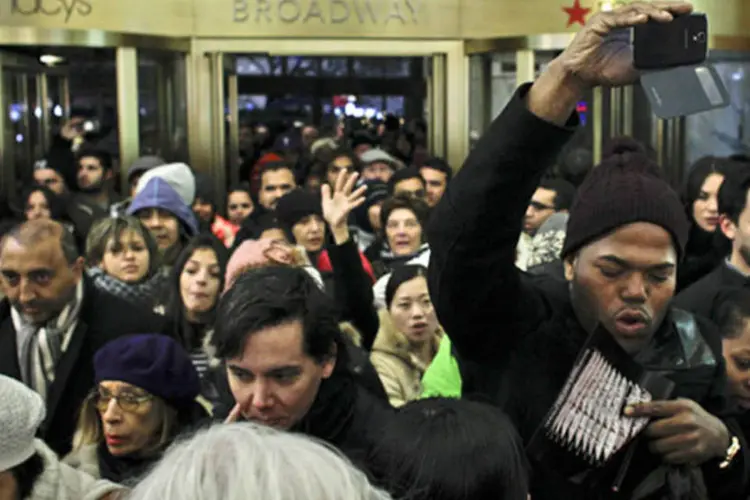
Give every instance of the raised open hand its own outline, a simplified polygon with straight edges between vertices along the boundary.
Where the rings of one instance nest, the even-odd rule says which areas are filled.
[[[338,177],[333,193],[330,186],[326,184],[322,186],[322,209],[324,218],[333,231],[347,226],[348,217],[351,211],[363,204],[365,200],[366,185],[354,190],[353,189],[359,175],[358,173],[347,174],[342,172]]]
[[[620,86],[634,83],[638,78],[638,73],[633,65],[633,55],[629,33],[627,29],[650,21],[669,22],[677,15],[691,14],[693,8],[690,3],[684,2],[654,1],[656,2],[637,2],[606,12],[601,12],[592,17],[560,56],[560,62],[568,74],[574,75],[583,87],[594,87],[599,85]]]

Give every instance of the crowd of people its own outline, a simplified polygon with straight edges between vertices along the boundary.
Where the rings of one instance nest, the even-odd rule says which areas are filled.
[[[690,168],[682,194],[668,185],[645,146],[625,137],[611,142],[601,163],[587,173],[565,165],[571,155],[564,148],[579,124],[575,104],[592,87],[629,85],[637,79],[629,47],[607,34],[648,21],[666,22],[693,9],[683,2],[635,3],[595,15],[535,82],[522,86],[472,150],[458,174],[442,159],[428,157],[387,137],[389,130],[323,138],[312,125],[259,141],[239,168],[244,182],[217,197],[213,180],[184,165],[149,155],[127,167],[129,197],[114,195],[112,158],[83,141],[75,118],[62,128],[46,158],[33,165],[33,183],[24,191],[21,219],[3,219],[0,264],[0,500],[183,500],[216,499],[436,500],[505,499],[741,500],[750,498],[750,291],[750,159],[742,156],[703,158]]]

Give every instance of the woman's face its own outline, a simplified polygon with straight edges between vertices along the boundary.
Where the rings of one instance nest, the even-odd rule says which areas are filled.
[[[343,172],[346,175],[351,174],[355,171],[355,167],[351,158],[347,156],[340,156],[333,159],[333,160],[329,165],[327,171],[327,182],[331,187],[335,186],[338,178]]]
[[[395,328],[406,336],[411,343],[419,344],[430,340],[436,332],[438,323],[434,309],[430,299],[426,279],[421,275],[401,284],[395,294],[389,310]]]
[[[209,202],[198,197],[196,197],[193,203],[192,208],[195,215],[201,220],[205,222],[212,223],[214,219],[215,215],[213,205]]]
[[[51,219],[51,211],[47,199],[41,191],[33,191],[29,197],[25,209],[26,220]]]
[[[113,456],[123,456],[132,455],[152,445],[158,438],[162,423],[155,408],[153,396],[142,389],[133,385],[118,381],[101,381],[98,387],[97,409],[100,415],[105,442],[108,450]]]
[[[227,205],[227,212],[230,222],[239,225],[252,213],[254,206],[251,197],[247,192],[241,191],[234,191],[229,194]]]
[[[322,217],[316,214],[312,214],[303,218],[292,227],[292,232],[297,243],[303,247],[309,252],[320,252],[325,243],[325,233],[326,229],[325,222]]]
[[[388,218],[385,230],[389,246],[394,255],[399,256],[404,256],[416,253],[419,249],[422,243],[422,228],[416,216],[410,209],[400,208],[391,212]]]
[[[750,410],[750,320],[746,319],[743,323],[742,328],[743,330],[739,336],[732,338],[724,338],[722,342],[728,380],[730,396],[734,398],[741,407],[746,410]]]
[[[201,248],[194,251],[184,267],[180,276],[180,292],[186,314],[189,320],[195,321],[200,315],[211,311],[216,304],[220,285],[221,270],[215,252],[209,248]]]
[[[693,217],[697,225],[703,230],[707,232],[714,232],[719,224],[718,199],[718,193],[724,178],[722,174],[712,173],[706,178],[696,199],[693,204]]]
[[[100,266],[107,274],[121,281],[128,283],[137,283],[146,277],[150,264],[150,257],[147,245],[143,237],[133,230],[126,230],[120,235],[119,242],[112,238],[107,242]]]

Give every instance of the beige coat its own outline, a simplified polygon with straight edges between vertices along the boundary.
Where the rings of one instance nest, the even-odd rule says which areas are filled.
[[[43,458],[45,467],[43,472],[36,482],[29,498],[35,500],[97,500],[113,498],[113,494],[121,492],[123,487],[105,480],[98,480],[82,471],[74,469],[68,465],[59,461],[55,453],[51,450],[41,441],[37,439],[35,443],[37,451]]]
[[[94,478],[98,480],[101,476],[97,453],[97,444],[86,444],[70,452],[62,461],[64,463],[75,469],[82,471]]]
[[[421,379],[428,366],[421,362],[410,350],[410,345],[404,334],[396,330],[387,310],[383,309],[379,312],[380,322],[380,329],[374,342],[370,359],[378,374],[388,396],[390,403],[395,407],[400,407],[408,402],[419,398],[422,391]],[[437,352],[442,335],[442,331],[438,329],[433,339],[433,354]]]

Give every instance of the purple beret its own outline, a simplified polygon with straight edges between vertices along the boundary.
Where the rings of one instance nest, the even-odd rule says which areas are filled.
[[[200,394],[200,381],[199,376],[188,354],[182,346],[170,337],[157,334],[140,334],[121,337],[110,342],[96,352],[94,359],[95,380],[96,384],[106,380],[119,381],[134,385],[178,407],[190,403]]]

